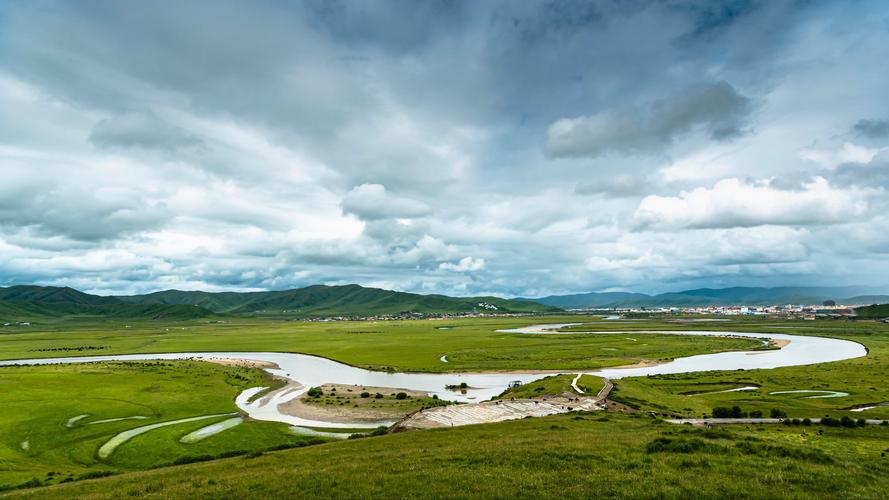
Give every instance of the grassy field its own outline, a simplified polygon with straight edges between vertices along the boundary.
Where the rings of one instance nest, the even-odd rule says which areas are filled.
[[[160,469],[39,489],[19,491],[12,495],[33,498],[112,498],[134,496],[149,498],[468,498],[580,498],[603,497],[660,498],[773,498],[777,496],[796,498],[884,498],[889,486],[889,459],[881,456],[889,439],[889,427],[839,428],[768,426],[731,426],[709,430],[666,424],[646,416],[595,414],[575,414],[449,429],[409,432],[272,453],[253,458],[238,458]]]
[[[178,361],[172,362],[106,363],[83,365],[0,367],[0,392],[3,404],[0,422],[0,485],[8,487],[34,480],[40,484],[50,484],[104,471],[117,472],[149,468],[173,462],[239,451],[251,451],[286,445],[298,445],[314,440],[295,435],[283,424],[251,421],[193,444],[182,444],[178,440],[187,433],[230,417],[220,417],[162,428],[141,435],[122,445],[107,459],[97,458],[97,449],[117,433],[144,425],[197,416],[238,412],[233,399],[244,388],[270,384],[261,370],[218,366],[208,363]],[[139,416],[143,418],[101,423],[102,420]]]
[[[773,496],[776,486],[788,496],[827,497],[833,492],[875,499],[886,485],[888,459],[880,456],[889,446],[888,427],[853,429],[771,426],[705,431],[659,423],[651,417],[600,413],[384,436],[274,453],[165,468],[12,493],[52,497],[94,494],[98,497],[136,495],[240,498],[246,496],[444,496],[535,497],[611,495],[677,497]],[[855,340],[868,348],[867,357],[819,365],[765,370],[714,372],[617,380],[611,397],[630,406],[664,415],[703,416],[717,406],[740,406],[744,411],[782,409],[791,417],[844,416],[889,419],[889,406],[852,414],[848,407],[889,400],[889,326],[875,322],[789,321],[741,318],[728,322],[679,322],[670,317],[619,322],[577,317],[525,317],[421,321],[311,323],[244,319],[228,322],[51,324],[0,328],[0,359],[175,351],[287,351],[314,354],[369,368],[434,372],[453,371],[544,369],[588,369],[727,350],[755,349],[762,344],[754,340],[648,334],[534,335],[499,333],[494,330],[547,322],[592,321],[583,330],[712,330],[820,335]],[[51,485],[92,474],[138,471],[176,462],[316,442],[317,438],[293,435],[285,425],[250,421],[194,444],[179,443],[181,436],[229,416],[155,429],[120,446],[107,460],[98,458],[95,450],[117,433],[143,425],[196,416],[236,412],[233,399],[243,388],[269,384],[261,371],[184,361],[0,368],[0,389],[6,406],[0,417],[0,485]],[[402,409],[428,403],[418,398],[399,400],[387,392],[381,400],[333,395],[329,389],[310,404],[325,407],[384,404]],[[511,390],[500,397],[521,398],[570,392],[571,375],[555,376]],[[788,390],[830,390],[850,393],[844,397],[811,399],[805,394],[768,394]],[[579,383],[592,395],[602,386],[599,378],[584,376]],[[92,421],[138,415],[149,418],[96,424]],[[751,392],[717,392],[743,386],[758,386]],[[68,427],[68,418],[89,414]]]
[[[648,335],[643,342],[634,342],[621,335],[528,335],[512,333],[499,333],[494,330],[524,326],[536,322],[599,321],[599,318],[570,317],[465,319],[441,321],[333,322],[329,323],[251,320],[232,320],[228,322],[152,323],[113,323],[0,328],[0,359],[11,359],[128,353],[224,351],[274,351],[313,354],[372,369],[427,372],[541,369],[588,369],[637,363],[643,360],[665,361],[676,357],[719,351],[752,349],[758,346],[756,340]],[[622,328],[632,323],[601,322],[604,328]],[[442,355],[447,355],[447,364],[440,361]]]
[[[889,401],[889,325],[873,322],[824,321],[797,323],[794,329],[775,329],[762,322],[747,321],[723,325],[740,331],[770,331],[803,335],[826,336],[851,340],[861,343],[868,349],[868,356],[843,361],[814,365],[763,370],[707,372],[688,374],[651,376],[618,380],[612,393],[613,399],[638,408],[666,414],[698,417],[709,413],[717,406],[739,406],[746,411],[760,410],[767,414],[771,408],[778,408],[786,411],[790,417],[850,416],[880,419],[889,417],[889,406],[876,408],[863,412],[848,412],[849,407]],[[792,390],[814,390],[846,392],[848,396],[825,398],[807,398],[814,393],[794,394],[768,394]],[[716,392],[745,386],[758,386],[756,390],[736,392]]]

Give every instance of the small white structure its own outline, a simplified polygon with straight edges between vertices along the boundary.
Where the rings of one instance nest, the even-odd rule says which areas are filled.
[[[516,381],[511,381],[508,386],[511,390],[511,388],[516,388],[522,385],[522,382],[519,380],[514,380]]]

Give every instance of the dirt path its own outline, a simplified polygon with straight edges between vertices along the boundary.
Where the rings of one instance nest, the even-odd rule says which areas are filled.
[[[591,411],[602,409],[594,398],[584,397],[575,398],[561,397],[555,397],[544,400],[529,399],[502,401],[488,401],[479,403],[456,405],[429,409],[413,414],[395,425],[394,430],[422,429],[446,427],[498,422],[529,417],[540,417],[579,410]]]

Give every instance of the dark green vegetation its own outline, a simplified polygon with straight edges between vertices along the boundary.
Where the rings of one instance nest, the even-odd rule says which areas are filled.
[[[537,312],[558,311],[558,308],[527,302],[507,300],[494,297],[478,297],[458,298],[439,295],[424,295],[350,285],[337,286],[314,285],[300,289],[280,291],[243,293],[225,292],[221,293],[193,292],[170,290],[141,296],[123,297],[125,301],[144,304],[184,304],[197,305],[218,313],[275,315],[286,314],[302,317],[333,316],[356,316],[407,313],[454,313],[480,311],[485,312]]]
[[[107,297],[91,295],[69,288],[29,286],[16,286],[0,289],[0,322],[19,321],[45,321],[49,319],[76,316],[112,319],[186,320],[209,317],[220,314],[235,315],[300,317],[353,316],[365,316],[390,314],[495,312],[502,313],[553,312],[560,309],[531,302],[507,300],[494,297],[457,298],[438,295],[422,295],[363,287],[356,285],[334,286],[315,285],[300,289],[268,292],[224,292],[218,293],[170,290],[135,296]]]
[[[75,317],[83,317],[89,319],[117,319],[186,320],[213,316],[212,312],[203,308],[189,305],[131,304],[114,297],[106,297],[87,294],[67,287],[12,286],[0,289],[0,323],[13,322],[44,322]]]
[[[855,309],[856,317],[864,319],[884,319],[889,318],[889,304],[878,304]]]
[[[646,416],[596,414],[573,414],[495,424],[426,431],[416,431],[277,452],[250,459],[237,458],[149,471],[14,493],[35,498],[108,497],[187,498],[414,498],[459,497],[492,498],[727,498],[754,497],[837,498],[882,498],[889,487],[889,459],[880,456],[889,438],[889,427],[848,428],[787,426],[729,426],[711,430],[666,424]]]
[[[106,460],[97,457],[97,449],[119,432],[145,425],[197,416],[237,412],[233,399],[244,388],[273,384],[261,370],[184,361],[145,362],[6,367],[0,368],[0,389],[3,405],[0,418],[0,486],[7,488],[35,479],[40,484],[53,484],[105,472],[122,472],[209,458],[232,453],[244,453],[281,446],[303,445],[318,440],[292,434],[285,424],[251,421],[193,444],[180,444],[179,439],[187,433],[230,417],[222,417],[162,428],[141,435],[122,445]],[[136,416],[148,418],[95,423],[102,420]]]
[[[533,300],[539,303],[567,309],[576,308],[647,307],[670,306],[755,305],[791,304],[821,304],[829,299],[842,304],[856,304],[869,303],[873,300],[889,301],[887,290],[858,287],[781,287],[771,288],[749,287],[731,287],[733,288],[715,289],[705,288],[660,294],[652,296],[644,294],[620,292],[592,293],[545,297]]]

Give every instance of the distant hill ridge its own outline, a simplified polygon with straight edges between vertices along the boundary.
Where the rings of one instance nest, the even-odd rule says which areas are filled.
[[[889,302],[889,287],[880,289],[875,288],[850,286],[852,287],[734,287],[718,289],[704,288],[652,295],[636,293],[620,292],[587,293],[567,295],[560,295],[531,299],[521,299],[568,309],[630,307],[682,307],[744,305],[756,306],[790,304],[815,305],[832,299],[839,304],[865,304]]]
[[[190,319],[223,314],[248,315],[284,315],[302,317],[337,316],[359,316],[406,313],[464,313],[476,311],[517,313],[558,311],[558,308],[530,302],[488,297],[459,298],[440,295],[424,295],[350,285],[336,286],[315,285],[293,290],[259,292],[212,292],[169,290],[135,296],[100,296],[88,294],[68,287],[49,287],[25,285],[0,288],[0,321],[21,320],[72,315],[143,319]]]

